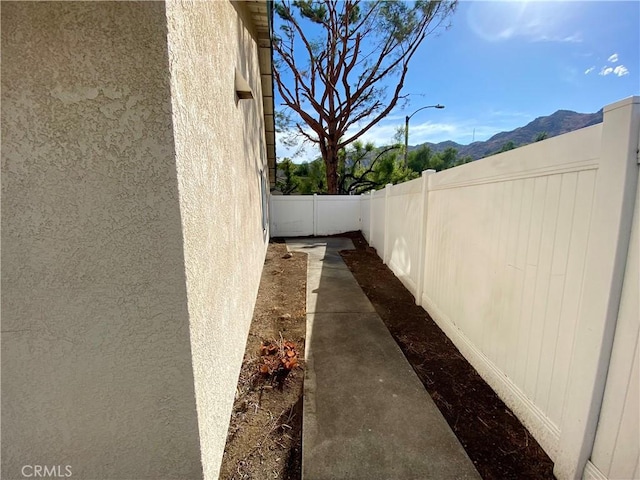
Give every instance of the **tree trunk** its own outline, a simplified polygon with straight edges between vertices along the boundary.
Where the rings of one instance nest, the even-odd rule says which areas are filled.
[[[324,157],[327,179],[327,185],[328,193],[332,195],[338,195],[338,155],[337,144],[333,144],[329,141],[326,147],[326,156]]]

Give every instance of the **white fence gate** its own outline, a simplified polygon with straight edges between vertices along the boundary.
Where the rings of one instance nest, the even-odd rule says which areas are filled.
[[[360,196],[354,196],[284,195],[271,195],[270,200],[270,237],[288,237],[318,235],[329,235],[351,231],[360,230]]]

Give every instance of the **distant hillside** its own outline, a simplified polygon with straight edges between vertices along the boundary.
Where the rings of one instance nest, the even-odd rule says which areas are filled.
[[[500,132],[486,141],[474,142],[468,145],[462,145],[452,141],[447,141],[434,144],[428,142],[424,144],[436,152],[442,151],[449,147],[456,148],[460,156],[470,156],[474,159],[479,159],[497,152],[508,142],[513,142],[516,147],[534,142],[537,136],[544,132],[548,138],[566,133],[602,122],[603,116],[602,110],[595,113],[587,114],[578,113],[567,110],[559,110],[551,115],[537,118],[525,126],[516,129],[508,132]],[[420,147],[421,145],[408,147],[410,151]]]

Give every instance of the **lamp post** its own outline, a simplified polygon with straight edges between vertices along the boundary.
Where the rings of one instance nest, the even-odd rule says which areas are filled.
[[[408,143],[409,121],[416,113],[422,110],[429,108],[444,109],[445,106],[438,104],[434,105],[430,105],[422,107],[413,112],[412,114],[405,117],[405,144],[404,159],[405,167],[407,163]]]

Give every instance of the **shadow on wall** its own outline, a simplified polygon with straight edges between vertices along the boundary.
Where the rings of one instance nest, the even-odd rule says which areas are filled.
[[[411,279],[412,271],[412,265],[411,256],[408,243],[404,237],[400,237],[395,239],[391,252],[389,263],[390,267],[392,267],[394,272],[399,272],[397,276],[405,286],[413,284],[413,288],[409,288],[410,291],[415,292],[415,285]]]
[[[261,196],[261,176],[265,175],[268,184],[268,166],[266,160],[266,146],[262,88],[260,67],[258,57],[258,40],[254,32],[250,32],[245,25],[250,22],[250,15],[244,3],[231,2],[238,14],[236,23],[237,35],[237,68],[251,87],[253,98],[247,99],[236,99],[236,107],[242,111],[244,120],[242,131],[244,148],[243,152],[234,152],[236,156],[243,156],[242,161],[234,164],[242,165],[245,170],[244,178],[254,177],[258,185],[254,188],[247,188],[250,204],[262,204],[262,198],[256,196],[256,192]],[[258,222],[261,216],[257,216]],[[250,52],[251,59],[247,53]],[[245,189],[238,189],[239,192]]]

